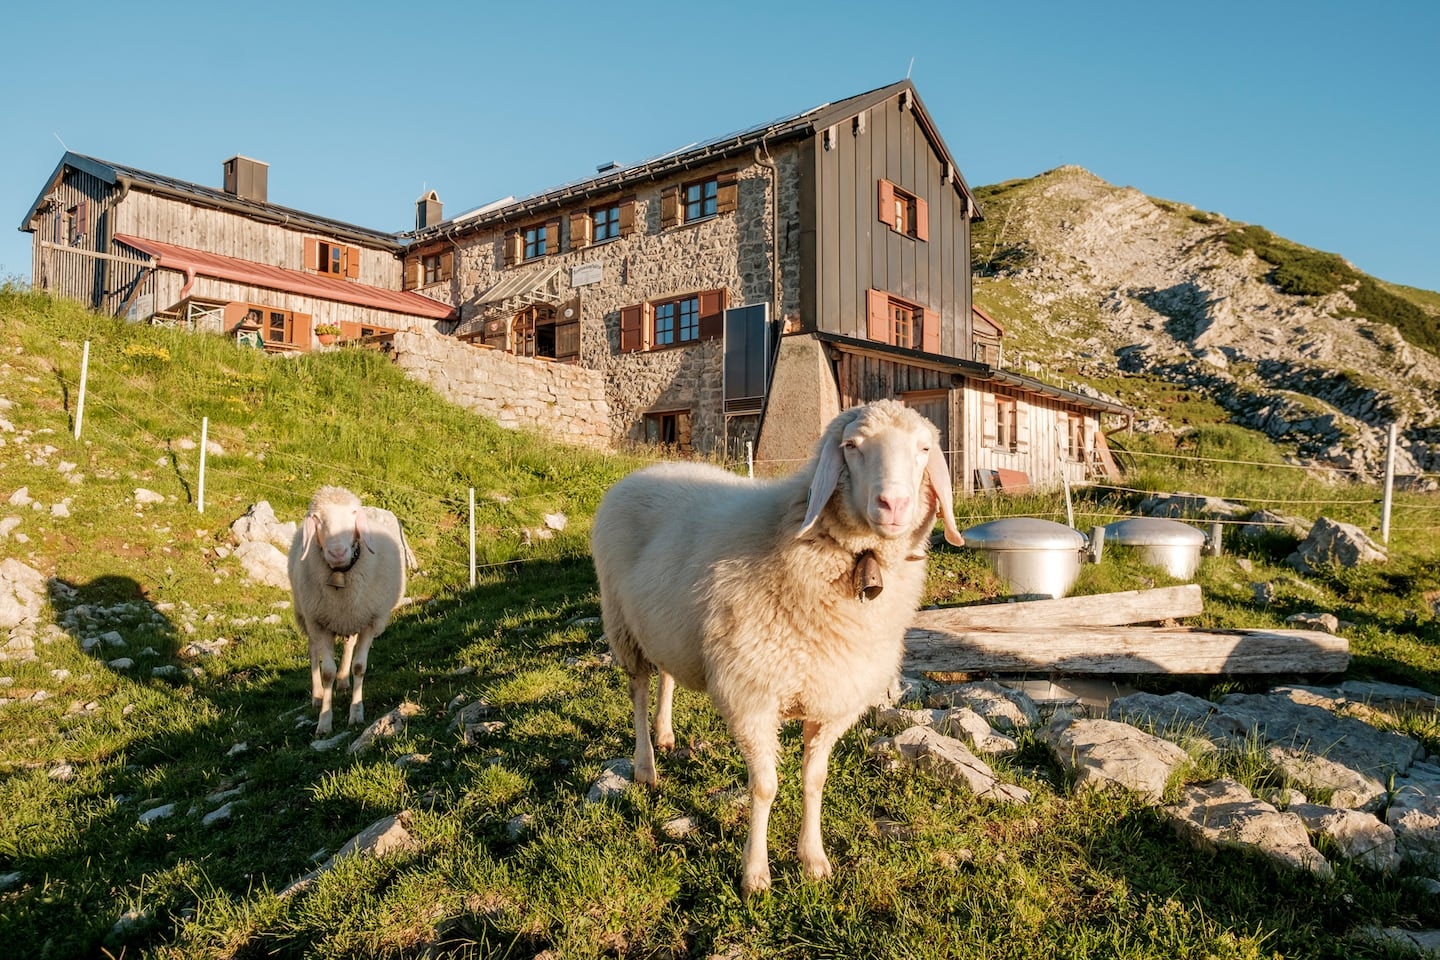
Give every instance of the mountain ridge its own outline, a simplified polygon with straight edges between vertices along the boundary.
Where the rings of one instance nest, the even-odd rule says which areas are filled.
[[[1405,338],[1428,338],[1440,313],[1440,295],[1386,283],[1363,273],[1339,256],[1307,248],[1240,221],[1107,182],[1084,168],[1071,165],[977,189],[987,220],[977,225],[973,246],[976,302],[1006,326],[1009,364],[1042,375],[1063,369],[1116,390],[1120,401],[1140,406],[1146,428],[1159,433],[1171,428],[1160,410],[1131,402],[1119,374],[1141,374],[1199,392],[1225,408],[1233,422],[1256,429],[1293,448],[1300,462],[1373,476],[1382,469],[1389,423],[1398,424],[1396,471],[1403,476],[1440,468],[1439,356]]]

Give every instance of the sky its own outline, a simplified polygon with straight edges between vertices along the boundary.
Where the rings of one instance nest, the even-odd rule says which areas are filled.
[[[604,162],[633,163],[910,77],[971,187],[1033,176],[1063,164],[1078,164],[1109,182],[1267,228],[1290,240],[1340,255],[1381,280],[1440,291],[1440,68],[1435,67],[1440,5],[1431,0],[1206,2],[849,2],[548,2],[307,3],[258,0],[229,4],[14,0],[0,8],[0,215],[1,279],[30,279],[31,237],[17,228],[66,150],[218,188],[224,161],[238,153],[267,162],[270,201],[385,232],[412,229],[416,199],[433,188],[448,218],[505,196],[521,197],[589,176]]]

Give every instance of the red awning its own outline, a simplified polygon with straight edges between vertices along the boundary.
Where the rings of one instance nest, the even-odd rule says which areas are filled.
[[[455,307],[409,291],[388,290],[354,282],[197,250],[169,243],[117,233],[114,239],[153,258],[158,267],[210,278],[258,286],[279,291],[438,320],[456,319]]]

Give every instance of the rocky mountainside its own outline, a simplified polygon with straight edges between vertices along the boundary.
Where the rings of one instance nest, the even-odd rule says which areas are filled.
[[[1440,356],[1405,339],[1420,341],[1435,327],[1438,299],[1371,279],[1338,257],[1313,251],[1216,214],[1115,186],[1076,166],[979,190],[985,220],[975,235],[976,302],[1006,326],[1007,364],[1046,378],[1061,370],[1100,383],[1149,417],[1148,430],[1170,430],[1163,411],[1130,398],[1118,373],[1146,374],[1209,397],[1229,411],[1233,422],[1259,430],[1292,447],[1303,462],[1379,476],[1390,423],[1399,424],[1398,475],[1440,470]]]

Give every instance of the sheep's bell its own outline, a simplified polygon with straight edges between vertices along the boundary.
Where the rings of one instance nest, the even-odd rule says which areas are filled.
[[[334,570],[330,573],[327,582],[330,586],[343,589],[346,585],[346,575],[344,571]]]
[[[883,591],[883,581],[880,564],[872,551],[866,550],[857,556],[852,575],[852,583],[857,599],[863,602],[876,598]]]

